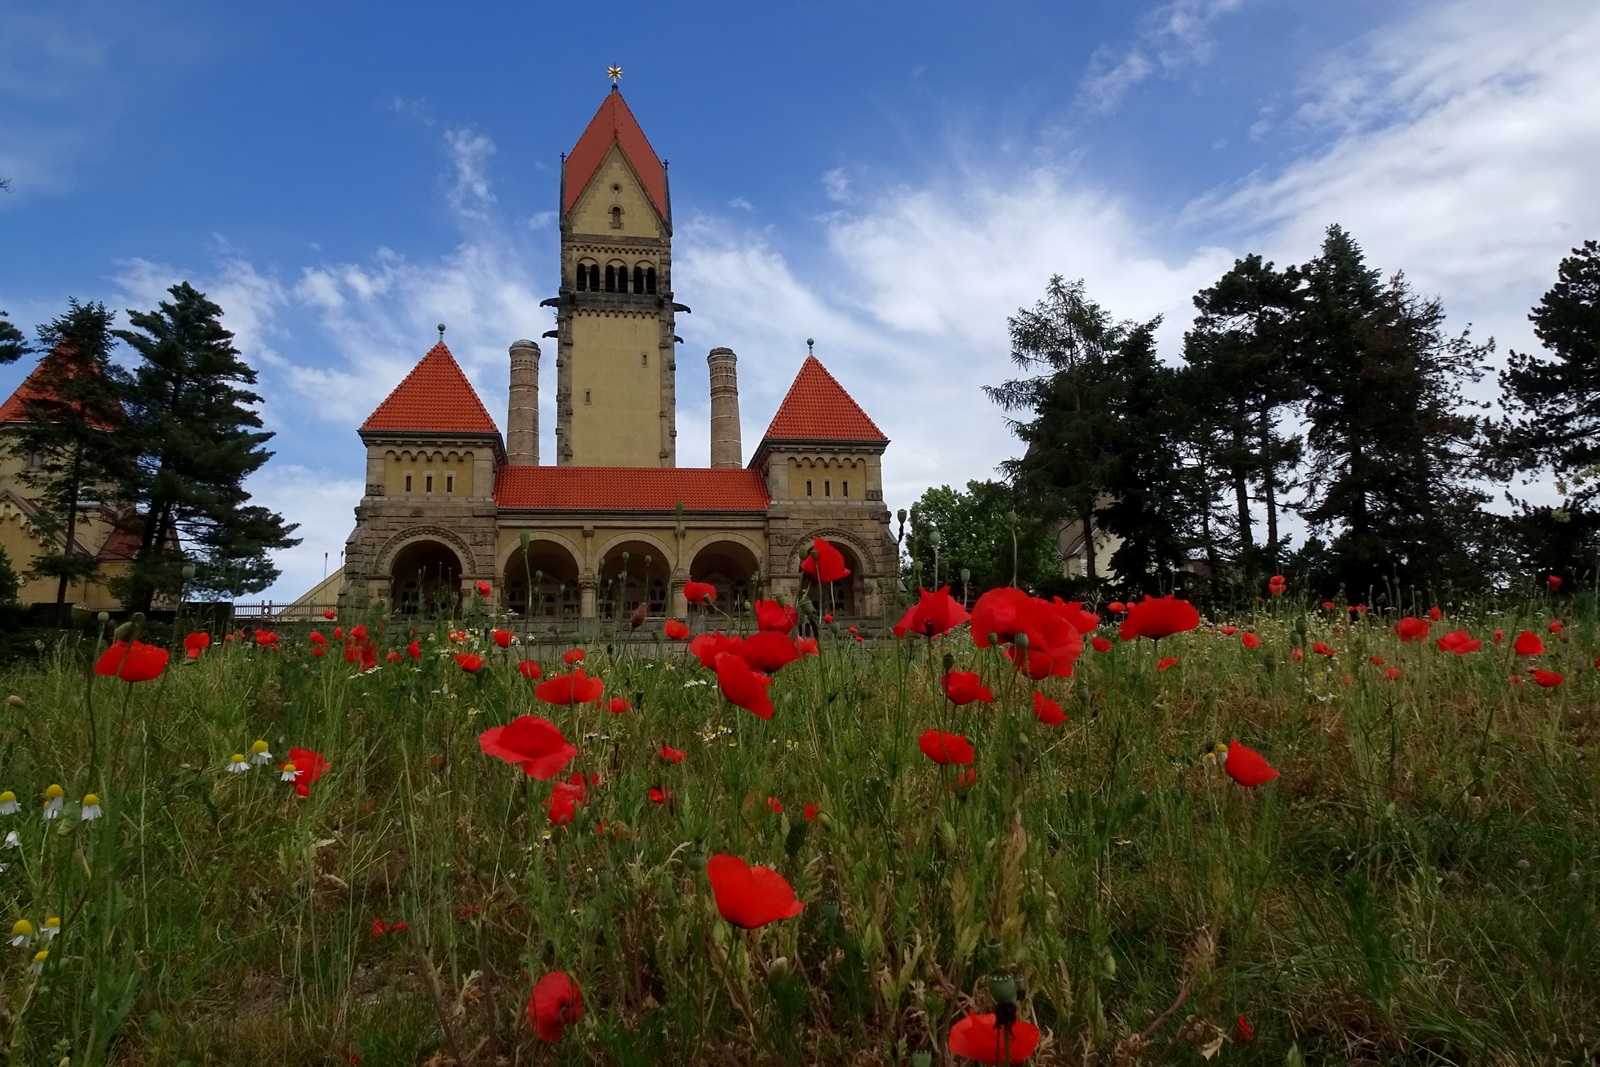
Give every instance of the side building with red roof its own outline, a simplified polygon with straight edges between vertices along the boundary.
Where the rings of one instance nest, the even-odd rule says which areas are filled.
[[[544,304],[556,310],[556,328],[543,336],[555,349],[555,463],[540,464],[538,431],[540,344],[523,338],[509,346],[509,403],[504,437],[441,337],[359,429],[367,454],[366,488],[346,550],[342,601],[382,601],[399,613],[454,605],[485,583],[498,604],[532,619],[624,619],[642,605],[650,615],[684,616],[684,582],[704,580],[717,588],[719,608],[759,595],[810,596],[840,616],[877,616],[897,576],[898,552],[882,497],[881,459],[889,439],[815,356],[808,355],[747,465],[741,453],[735,353],[722,347],[708,353],[711,391],[711,467],[685,468],[676,465],[676,314],[689,311],[672,294],[670,193],[667,172],[620,93],[614,87],[570,153],[563,158],[560,196],[560,286]],[[818,537],[839,548],[852,574],[824,590],[802,584],[800,563]]]

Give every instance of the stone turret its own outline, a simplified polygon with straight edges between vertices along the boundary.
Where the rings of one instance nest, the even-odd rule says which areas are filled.
[[[708,356],[710,372],[710,467],[715,468],[740,468],[743,464],[735,352],[727,348],[719,347],[711,350]]]
[[[510,381],[506,442],[507,462],[513,465],[539,465],[538,406],[538,364],[541,354],[539,346],[531,340],[521,339],[510,345]]]

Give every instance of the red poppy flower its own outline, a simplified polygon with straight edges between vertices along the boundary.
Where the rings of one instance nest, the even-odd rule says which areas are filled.
[[[1434,606],[1429,608],[1428,617],[1430,621],[1438,621],[1442,619],[1443,615],[1442,609],[1438,606]]]
[[[715,588],[711,583],[695,581],[687,581],[684,586],[684,594],[687,601],[692,604],[703,605],[709,605],[715,602],[717,593]]]
[[[580,667],[569,674],[557,674],[539,683],[535,689],[535,696],[543,702],[560,706],[597,702],[603,694],[604,682],[599,677],[587,677]]]
[[[1067,716],[1058,703],[1045,696],[1042,692],[1035,691],[1033,697],[1033,709],[1037,719],[1045,725],[1050,726],[1058,725],[1066,720]]]
[[[386,661],[390,663],[400,662],[404,660],[404,655],[398,651],[390,651],[386,656]]]
[[[1430,631],[1431,624],[1428,620],[1407,616],[1400,619],[1393,628],[1395,632],[1403,642],[1410,642],[1425,639]]]
[[[208,648],[211,643],[211,636],[208,632],[201,631],[188,634],[183,642],[189,659],[198,659],[203,651]]]
[[[755,929],[775,921],[795,917],[805,907],[796,897],[792,887],[778,872],[762,866],[749,864],[738,857],[727,854],[715,854],[707,862],[707,872],[719,912],[728,922],[746,929]]]
[[[943,732],[935,729],[928,729],[919,739],[919,747],[929,759],[942,766],[954,764],[963,765],[972,765],[975,753],[971,743],[964,735]]]
[[[1126,604],[1120,601],[1113,601],[1107,604],[1107,610],[1116,614],[1122,614],[1126,609]]]
[[[484,753],[521,766],[527,776],[547,780],[561,771],[577,753],[577,748],[566,741],[558,727],[547,719],[531,716],[521,716],[508,725],[488,728],[480,734],[480,748]]]
[[[847,577],[851,573],[840,550],[821,538],[815,538],[813,543],[811,552],[801,561],[800,566],[802,573],[822,583],[832,583]]]
[[[1337,655],[1337,651],[1326,643],[1320,641],[1313,643],[1312,652],[1329,657],[1333,657]]]
[[[325,609],[323,612],[323,617],[327,620],[331,621],[336,619],[337,615],[336,611],[332,609]]]
[[[798,657],[811,656],[821,656],[817,638],[813,637],[797,637],[793,640]]]
[[[981,683],[981,677],[974,672],[960,671],[950,671],[945,673],[941,681],[941,687],[952,703],[961,706],[977,701],[992,703],[993,699],[992,691]]]
[[[316,631],[312,631],[308,636],[308,640],[313,644],[319,646],[326,646],[329,640],[320,632]]]
[[[1200,620],[1198,610],[1189,602],[1175,599],[1171,594],[1160,598],[1145,597],[1142,601],[1130,606],[1120,629],[1120,637],[1125,641],[1141,636],[1157,639],[1177,633],[1191,631],[1197,628]]]
[[[1324,610],[1331,610],[1335,608],[1335,602],[1331,600],[1323,601],[1321,605]]]
[[[1082,635],[1090,634],[1099,627],[1101,620],[1097,613],[1084,608],[1081,601],[1063,602],[1059,597],[1055,597],[1052,602],[1058,613]]]
[[[570,666],[583,661],[585,658],[585,650],[581,648],[573,648],[565,652],[562,657],[563,663]]]
[[[781,802],[775,797],[769,796],[766,801],[768,807],[775,813],[780,815],[784,812],[784,808]]]
[[[1092,646],[1096,652],[1103,653],[1108,652],[1113,648],[1113,643],[1107,638],[1098,635],[1092,638]]]
[[[1497,645],[1503,642],[1504,632],[1502,629],[1495,629],[1493,632],[1493,643]]]
[[[739,653],[752,668],[771,674],[799,658],[799,652],[787,634],[771,631],[760,631],[744,640]]]
[[[1241,744],[1236,739],[1232,739],[1222,754],[1224,769],[1231,778],[1240,784],[1251,788],[1279,777],[1279,772],[1269,764],[1260,753]]]
[[[565,972],[553,972],[542,977],[535,985],[528,1001],[528,1017],[540,1040],[552,1042],[560,1039],[565,1029],[581,1020],[583,1012],[583,1000],[578,985]]]
[[[1558,620],[1552,620],[1548,625],[1547,629],[1551,634],[1560,635],[1563,631],[1563,624]]]
[[[1237,1043],[1244,1044],[1249,1043],[1253,1038],[1253,1028],[1244,1015],[1240,1014],[1237,1018],[1234,1038]]]
[[[999,1022],[995,1013],[968,1014],[952,1027],[947,1040],[949,1052],[987,1064],[1019,1064],[1034,1052],[1039,1042],[1040,1031],[1037,1025],[1018,1019],[1008,1026]]]
[[[1295,662],[1303,662],[1304,658],[1304,652],[1303,648],[1296,647],[1291,650],[1291,659]]]
[[[970,616],[972,636],[977,647],[986,648],[995,643],[1007,643],[1026,627],[1026,623],[1033,610],[1033,598],[1021,590],[1011,587],[1000,587],[983,593],[974,605]]]
[[[1240,634],[1240,642],[1245,648],[1253,650],[1259,648],[1261,642],[1259,636],[1252,632],[1246,632]]]
[[[459,643],[468,641],[471,637],[468,633],[462,630],[451,630],[448,635],[448,640],[452,643]]]
[[[326,654],[326,649],[321,646],[314,646],[311,650],[312,655],[317,658],[323,658]]]
[[[724,634],[719,631],[714,633],[703,633],[693,638],[688,645],[689,652],[697,657],[704,668],[715,670],[717,656],[723,653],[738,655],[743,644],[743,638]]]
[[[1560,576],[1553,574],[1549,574],[1546,579],[1548,590],[1553,593],[1559,590],[1564,580]]]
[[[1388,680],[1396,680],[1401,674],[1400,669],[1391,667],[1386,672]]]
[[[514,635],[512,631],[508,629],[497,628],[492,631],[491,635],[494,642],[499,648],[506,648],[510,646]]]
[[[553,788],[547,803],[547,818],[552,825],[568,825],[574,821],[577,808],[586,798],[586,787],[581,774],[574,775],[575,781],[558,782]]]
[[[1268,583],[1268,591],[1273,597],[1280,596],[1286,591],[1288,583],[1282,574],[1272,576]]]
[[[944,586],[934,592],[919,588],[919,599],[892,628],[896,637],[903,637],[910,633],[930,638],[944,634],[971,617],[960,603],[950,596],[948,586]]]
[[[1221,626],[1219,632],[1226,636],[1234,636],[1237,631],[1237,627],[1231,624]]]
[[[525,660],[517,664],[517,670],[522,676],[531,681],[536,681],[542,677],[542,669],[536,661],[530,660]]]
[[[136,640],[131,643],[119,639],[109,646],[97,660],[94,670],[96,675],[117,677],[130,683],[152,680],[160,675],[171,657],[167,650]]]
[[[798,611],[794,606],[781,604],[773,600],[760,600],[755,602],[754,609],[758,630],[787,633],[793,628],[798,619]]]
[[[491,595],[492,588],[490,583],[486,581],[477,581],[476,588],[480,596],[487,597]]]
[[[1082,638],[1077,628],[1061,610],[1065,605],[1043,601],[1012,587],[1001,587],[984,593],[972,609],[971,626],[974,643],[979,647],[989,647],[993,642],[1012,643],[1006,654],[1020,672],[1035,680],[1048,676],[1071,676],[1075,661],[1082,651]],[[1018,634],[1027,634],[1025,649],[1018,640]]]
[[[344,636],[344,631],[342,627],[335,627],[333,634],[333,638],[336,640],[341,640]]]
[[[1370,661],[1373,665],[1377,665],[1381,666],[1384,665],[1385,661],[1382,656],[1374,655],[1370,657]]]
[[[621,714],[631,710],[632,706],[630,702],[625,698],[618,696],[610,699],[606,706],[609,713],[614,714]]]
[[[687,754],[684,751],[676,749],[666,745],[661,745],[658,749],[658,755],[663,759],[674,765],[682,762]]]
[[[452,658],[464,672],[474,673],[482,667],[484,661],[481,656],[470,653],[457,653]]]
[[[297,794],[302,797],[309,796],[309,786],[315,783],[331,766],[327,759],[315,751],[292,746],[288,751],[288,763],[295,767],[294,783]]]
[[[1158,663],[1157,668],[1159,672],[1165,672],[1180,661],[1178,657],[1165,657]]]
[[[691,629],[683,622],[669,619],[663,623],[663,633],[670,640],[682,640],[688,637]]]
[[[1441,650],[1460,656],[1479,650],[1482,644],[1481,639],[1473,639],[1467,630],[1459,630],[1448,633],[1436,641],[1437,647]]]
[[[254,633],[255,640],[258,646],[269,646],[277,643],[279,639],[279,635],[275,632],[261,629],[256,629]]]
[[[420,660],[421,656],[421,650],[420,641],[414,640],[406,646],[406,652],[409,657],[414,660]]]
[[[1513,646],[1515,654],[1521,656],[1530,656],[1542,654],[1545,650],[1542,639],[1531,631],[1523,630],[1516,639]]]
[[[1558,672],[1541,669],[1535,669],[1532,673],[1533,679],[1539,686],[1549,688],[1561,685],[1564,680],[1564,675]]]
[[[671,791],[658,786],[651,786],[648,792],[648,796],[651,802],[658,804],[664,804],[669,803],[673,795]]]
[[[752,668],[741,656],[722,652],[716,658],[715,667],[720,690],[727,700],[765,720],[770,720],[774,712],[774,707],[767,691],[772,682],[771,677]]]
[[[813,802],[805,805],[803,811],[804,817],[809,821],[816,821],[820,811],[820,803]]]

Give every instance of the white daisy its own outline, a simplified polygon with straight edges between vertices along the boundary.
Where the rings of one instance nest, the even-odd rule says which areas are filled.
[[[101,817],[103,812],[98,795],[90,792],[83,797],[81,817],[83,821],[92,821]]]
[[[234,754],[231,759],[227,767],[228,772],[233,773],[244,773],[249,771],[250,765],[246,760],[243,754]]]
[[[251,747],[251,762],[256,765],[268,765],[272,760],[272,755],[267,744],[264,740],[256,740]]]
[[[49,917],[44,922],[40,932],[46,942],[55,938],[60,932],[61,921],[59,917]]]
[[[0,815],[9,815],[14,814],[19,810],[20,806],[13,792],[9,790],[0,792]]]
[[[45,963],[49,955],[48,950],[40,950],[35,955],[32,962],[28,968],[28,974],[36,976],[41,974]]]
[[[64,805],[64,789],[58,784],[51,784],[44,793],[45,799],[43,818],[47,820],[53,820],[59,815]]]
[[[292,782],[296,780],[298,772],[294,764],[292,763],[286,763],[281,766],[280,780],[284,782]]]
[[[25,947],[34,935],[34,929],[30,921],[23,919],[17,919],[11,930],[10,944],[14,947]]]

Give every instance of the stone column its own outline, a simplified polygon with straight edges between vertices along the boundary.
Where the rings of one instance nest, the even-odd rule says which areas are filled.
[[[519,339],[510,346],[510,373],[508,414],[506,426],[506,446],[508,463],[515,465],[539,465],[538,414],[538,364],[541,353],[538,345],[532,340]]]
[[[719,347],[711,350],[708,356],[710,372],[710,467],[715,468],[738,468],[743,465],[735,353],[731,349]]]
[[[593,619],[597,615],[596,592],[596,580],[591,576],[579,579],[580,596],[579,615],[580,619]]]
[[[670,579],[667,613],[670,618],[687,620],[688,608],[684,587],[687,578],[681,575],[675,575]]]

